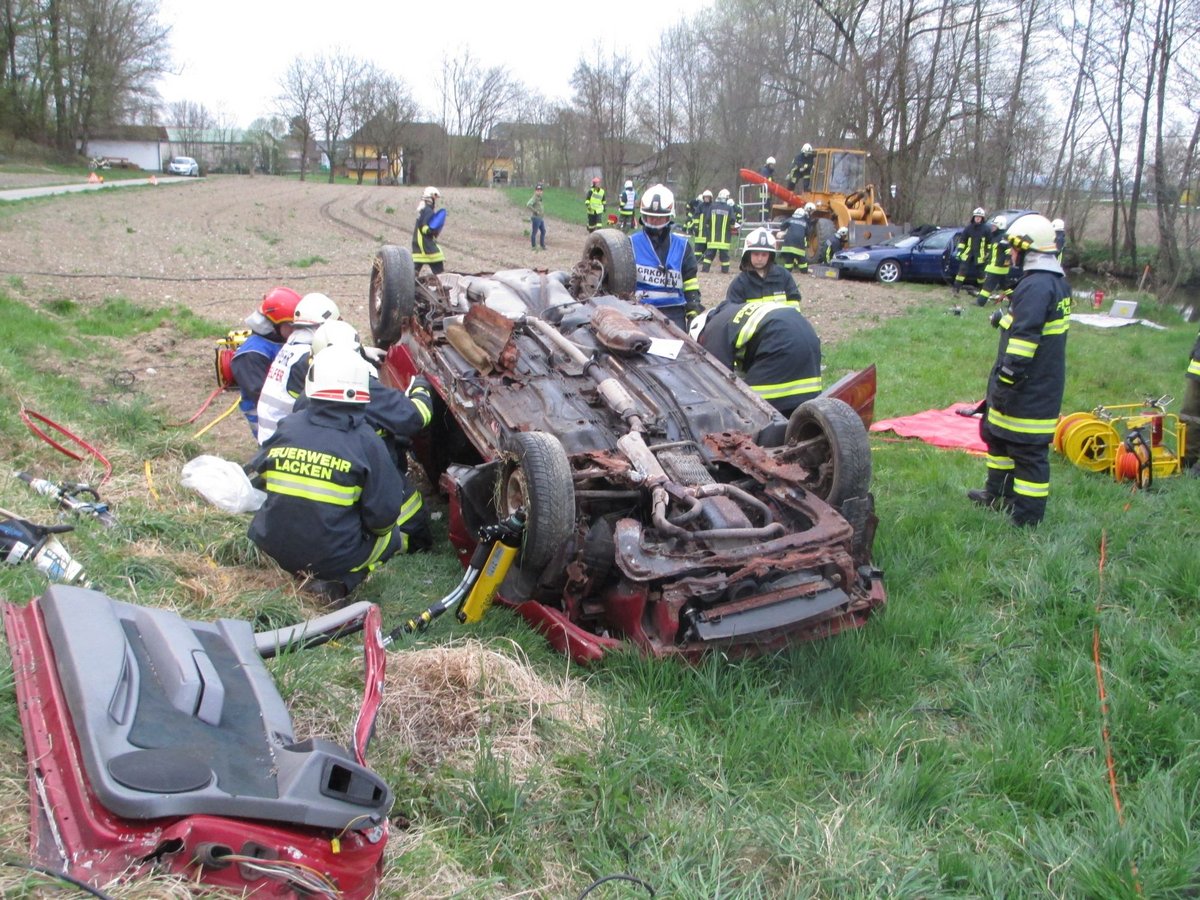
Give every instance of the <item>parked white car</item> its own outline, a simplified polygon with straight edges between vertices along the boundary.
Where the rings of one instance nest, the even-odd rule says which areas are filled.
[[[167,174],[195,177],[198,177],[200,173],[199,166],[196,160],[190,157],[182,156],[178,156],[170,159],[167,166]]]

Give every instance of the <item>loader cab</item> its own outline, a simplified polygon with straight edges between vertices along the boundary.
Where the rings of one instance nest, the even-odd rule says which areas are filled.
[[[815,152],[814,165],[810,193],[850,194],[864,190],[867,184],[866,163],[869,153],[859,150],[819,148]]]

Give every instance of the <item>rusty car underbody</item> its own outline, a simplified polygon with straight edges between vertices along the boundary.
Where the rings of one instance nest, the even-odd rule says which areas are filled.
[[[628,238],[607,230],[591,236],[572,273],[519,269],[480,275],[415,276],[407,249],[386,245],[375,258],[370,289],[372,337],[389,351],[381,374],[385,383],[403,387],[418,372],[433,382],[437,407],[429,435],[413,448],[431,483],[441,485],[450,503],[450,537],[465,564],[474,550],[480,528],[519,511],[527,523],[521,555],[499,593],[562,650],[586,661],[628,640],[649,654],[694,656],[714,648],[733,655],[757,652],[859,626],[886,600],[881,573],[869,560],[875,525],[866,430],[874,400],[874,368],[857,374],[801,407],[787,420],[653,308],[636,302],[630,291]]]

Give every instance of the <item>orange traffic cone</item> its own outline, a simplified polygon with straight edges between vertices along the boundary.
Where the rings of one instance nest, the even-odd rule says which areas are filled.
[[[157,180],[156,176],[152,174],[149,179],[149,181],[150,185],[157,185]]]
[[[93,170],[90,174],[87,180],[89,184],[96,184],[101,183],[100,177]]]

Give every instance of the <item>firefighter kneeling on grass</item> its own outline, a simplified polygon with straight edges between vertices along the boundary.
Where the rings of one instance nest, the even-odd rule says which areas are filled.
[[[356,588],[373,570],[397,553],[430,549],[432,541],[419,491],[411,489],[390,458],[387,447],[367,422],[363,411],[370,398],[371,367],[360,355],[347,348],[330,346],[312,361],[304,388],[310,406],[286,417],[247,468],[258,473],[268,496],[248,529],[251,540],[286,571],[311,580],[305,586],[328,599],[341,599]]]

